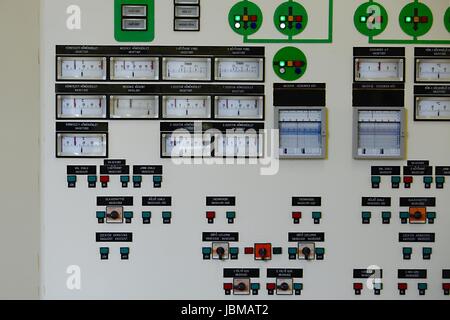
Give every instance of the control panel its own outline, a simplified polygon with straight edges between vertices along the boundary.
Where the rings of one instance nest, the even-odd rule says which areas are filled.
[[[169,0],[42,0],[41,78],[42,229],[41,292],[46,299],[265,299],[269,300],[332,299],[440,299],[450,298],[450,200],[448,196],[450,169],[450,27],[450,5],[448,0],[354,1],[312,0]],[[77,6],[75,13],[66,9]]]

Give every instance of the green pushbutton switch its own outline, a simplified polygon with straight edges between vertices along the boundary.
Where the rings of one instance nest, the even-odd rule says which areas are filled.
[[[436,178],[436,183],[441,184],[445,183],[445,177],[441,176],[437,177]]]
[[[379,176],[372,176],[371,179],[372,184],[379,184],[381,181],[381,177]]]
[[[436,219],[436,212],[427,212],[427,219],[432,220]]]
[[[403,219],[408,219],[409,217],[409,212],[400,212],[400,218]]]
[[[411,255],[412,253],[412,248],[410,247],[404,247],[403,250],[403,254],[406,255]]]
[[[371,212],[367,211],[363,211],[365,212],[362,212],[362,218],[365,219],[370,219],[371,217]]]
[[[423,255],[431,255],[432,253],[432,248],[430,247],[424,247],[423,250]]]
[[[133,183],[141,183],[142,181],[142,176],[133,176]]]
[[[130,179],[130,177],[128,176],[121,176],[120,179],[121,183],[129,183]]]
[[[400,184],[401,182],[401,177],[399,176],[392,176],[391,179],[391,183],[394,184]]]
[[[385,219],[390,219],[392,215],[391,212],[385,211],[383,212],[382,213],[382,218]]]
[[[108,255],[109,253],[109,248],[107,247],[101,247],[100,250],[100,254],[103,255]]]
[[[321,219],[322,217],[322,212],[319,212],[315,211],[317,212],[312,212],[312,218],[315,220]]]
[[[97,211],[96,214],[96,218],[99,219],[105,219],[106,217],[106,212],[102,211]]]
[[[251,286],[251,290],[255,291],[260,290],[260,284],[258,283],[252,283]]]
[[[425,184],[429,184],[433,183],[433,177],[429,176],[425,176],[423,179],[423,180]]]
[[[316,255],[318,255],[323,256],[325,253],[325,248],[316,248],[315,251]]]
[[[280,247],[274,247],[273,250],[272,249],[274,255],[278,255],[282,254],[282,248]]]
[[[77,180],[77,176],[67,176],[67,182],[70,183],[75,183]]]
[[[205,255],[211,255],[212,251],[213,250],[209,247],[203,247],[202,250],[202,254]]]
[[[162,211],[162,218],[165,220],[170,220],[172,217],[172,212],[168,211],[164,211],[163,213]]]
[[[142,212],[142,218],[146,219],[150,219],[151,217],[151,212],[149,211],[146,211]]]
[[[418,283],[418,289],[421,290],[427,290],[427,287],[428,289],[427,283]]]
[[[229,249],[229,253],[232,255],[238,255],[239,251],[239,248],[235,247],[233,247]]]
[[[153,176],[153,182],[158,183],[162,182],[162,176]]]
[[[88,176],[88,183],[96,183],[97,181],[97,176]]]
[[[120,250],[120,254],[123,255],[128,255],[130,253],[130,249],[127,247],[121,247]]]
[[[226,218],[229,219],[235,219],[236,217],[236,212],[234,211],[230,211],[226,212]]]
[[[133,217],[133,212],[131,211],[125,211],[124,214],[124,218],[127,219],[132,219]]]
[[[294,290],[298,291],[302,291],[303,289],[303,284],[301,283],[294,283],[293,287],[294,289]]]

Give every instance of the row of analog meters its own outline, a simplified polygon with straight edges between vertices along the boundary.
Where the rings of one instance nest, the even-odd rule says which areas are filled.
[[[355,58],[354,63],[354,82],[404,82],[405,80],[404,58]],[[433,59],[422,58],[416,59],[415,78],[415,82],[438,83],[445,83],[450,82],[450,59]]]
[[[231,119],[264,120],[264,96],[173,96],[152,96],[137,95],[135,96],[119,95],[115,96],[97,95],[57,95],[57,119],[157,119],[161,118],[166,119],[208,119],[212,118],[212,109],[214,109],[214,119]],[[160,113],[160,100],[162,100],[162,109]],[[211,105],[214,99],[214,106]]]
[[[166,57],[162,58],[162,70],[160,70],[160,57],[111,57],[109,60],[109,80],[116,81],[156,81],[160,80],[165,81],[249,81],[260,82],[264,81],[264,59],[260,58],[215,58],[213,67],[213,59],[209,57]],[[57,80],[61,81],[82,80],[103,81],[108,79],[108,58],[104,57],[57,57]],[[214,78],[211,71],[214,70]]]

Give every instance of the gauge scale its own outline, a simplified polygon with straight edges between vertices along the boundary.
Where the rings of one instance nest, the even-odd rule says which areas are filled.
[[[80,96],[59,95],[57,98],[57,118],[62,119],[103,119],[107,117],[107,103],[106,96],[103,95],[99,96]]]
[[[163,58],[163,80],[194,81],[211,81],[211,58]]]
[[[258,97],[246,96],[220,96],[215,98],[215,118],[220,119],[249,119],[262,120],[264,117],[264,98],[259,96]]]
[[[110,59],[110,66],[111,80],[159,80],[159,58],[144,57],[146,58],[120,58],[114,57]]]
[[[404,64],[403,59],[392,59],[360,58],[356,58],[355,61],[355,81],[358,82],[375,81],[398,82],[402,82],[404,79]]]
[[[237,59],[233,58],[215,58],[215,80],[222,81],[263,81],[264,77],[264,63],[263,59],[255,58],[241,58]]]
[[[157,119],[159,116],[159,100],[158,96],[110,96],[111,106],[110,117],[113,119]]]
[[[107,157],[107,134],[82,134],[62,133],[58,133],[57,136],[57,157]]]
[[[416,120],[450,120],[450,97],[416,97],[416,105],[415,112]]]
[[[106,65],[107,65],[105,57],[58,57],[57,62],[57,80],[106,80]]]

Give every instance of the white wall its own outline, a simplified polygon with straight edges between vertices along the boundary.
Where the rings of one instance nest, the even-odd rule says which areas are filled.
[[[0,0],[0,109],[1,113],[0,118],[0,222],[0,299],[35,299],[39,297],[39,280],[38,257],[40,241],[39,235],[40,225],[39,194],[39,69],[38,61],[40,0]]]

